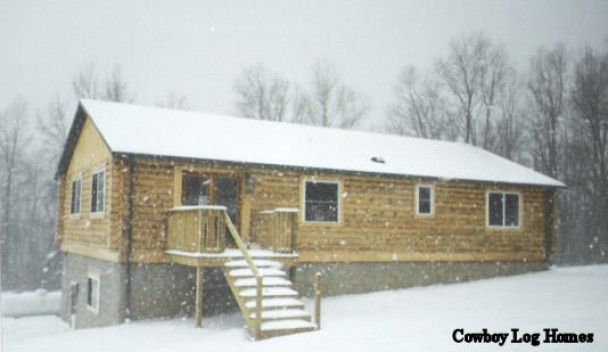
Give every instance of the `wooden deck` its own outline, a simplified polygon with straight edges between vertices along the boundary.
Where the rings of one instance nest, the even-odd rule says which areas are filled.
[[[271,337],[315,330],[320,326],[318,313],[313,324],[311,315],[303,310],[304,306],[299,300],[299,296],[288,277],[288,271],[283,269],[296,265],[298,257],[295,248],[297,237],[297,212],[292,209],[279,209],[262,214],[257,220],[259,229],[258,237],[268,249],[259,248],[259,244],[251,243],[245,244],[223,206],[190,206],[173,208],[168,214],[167,224],[168,232],[168,248],[165,253],[170,261],[177,264],[196,267],[196,294],[195,323],[198,328],[202,326],[204,267],[217,267],[221,268],[243,314],[252,335],[256,340]],[[317,296],[316,302],[320,306],[320,291],[316,288]],[[320,307],[316,307],[315,312],[320,312]],[[226,245],[234,242],[234,247]]]
[[[178,250],[168,250],[165,252],[171,262],[182,265],[197,267],[222,267],[228,262],[245,258],[238,249],[226,248],[223,252],[219,253],[197,252],[190,252]],[[298,254],[294,253],[288,254],[280,253],[276,253],[270,250],[256,249],[250,249],[249,252],[252,259],[261,260],[270,260],[278,262],[288,267],[296,265],[298,260]]]
[[[240,236],[225,214],[227,209],[223,206],[181,206],[169,211],[167,220],[168,236],[168,248],[165,252],[171,262],[183,265],[198,267],[222,267],[226,262],[244,258],[243,251],[236,245],[227,245],[226,237],[233,236],[230,226],[242,242]],[[242,244],[253,259],[263,259],[276,261],[288,267],[297,264],[298,255],[295,250],[297,231],[297,212],[292,209],[278,209],[264,212],[255,217],[254,222],[256,230],[255,243]]]

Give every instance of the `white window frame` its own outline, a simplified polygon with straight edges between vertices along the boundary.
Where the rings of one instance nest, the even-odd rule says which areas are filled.
[[[79,174],[79,175],[73,178],[70,184],[70,216],[74,217],[78,217],[81,215],[82,211],[82,174]],[[79,183],[78,196],[78,211],[74,211],[72,208],[75,203],[74,200],[75,195],[74,192],[74,185],[75,181]]]
[[[100,305],[101,288],[101,284],[100,275],[97,273],[93,273],[89,272],[87,276],[86,285],[86,293],[85,291],[86,297],[86,305],[88,309],[95,313],[99,313]],[[94,297],[93,295],[95,292],[91,290],[95,288],[94,282],[96,282],[96,294]],[[89,282],[94,283],[89,287]],[[89,301],[89,297],[91,297],[91,301]]]
[[[416,191],[415,204],[416,214],[417,216],[426,217],[433,216],[435,213],[435,200],[434,202],[435,194],[435,189],[434,185],[430,184],[417,184],[416,187]],[[426,188],[430,189],[430,212],[428,213],[421,213],[419,208],[420,204],[420,189],[422,188]]]
[[[508,230],[513,229],[521,229],[523,222],[523,195],[519,192],[507,191],[493,190],[486,192],[486,227],[494,229],[504,229]],[[510,226],[505,224],[506,216],[506,205],[503,198],[507,195],[514,195],[518,197],[518,210],[517,208],[518,216],[518,224],[515,226]],[[490,196],[490,195],[494,194],[498,194],[502,195],[503,199],[502,206],[502,225],[496,225],[490,224],[490,205],[491,207]]]
[[[304,179],[302,189],[302,221],[307,224],[337,225],[341,223],[342,218],[341,213],[341,188],[342,190],[341,182],[337,180],[328,180],[308,179]],[[336,211],[336,221],[318,221],[306,220],[306,208],[307,204],[306,195],[307,184],[309,183],[320,184],[332,184],[337,186],[336,197],[337,202]]]
[[[99,169],[92,173],[91,178],[91,206],[90,210],[92,215],[104,215],[106,210],[107,189],[106,180],[106,169]],[[99,194],[98,190],[93,189],[93,180],[95,176],[102,173],[103,173],[103,183],[102,181],[103,189],[103,199],[101,205],[101,211],[97,207],[94,211],[93,206],[93,196],[95,191],[95,199],[98,199],[98,194]],[[99,186],[99,179],[98,181],[97,180]]]

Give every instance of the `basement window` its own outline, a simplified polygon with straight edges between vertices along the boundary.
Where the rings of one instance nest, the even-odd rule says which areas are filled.
[[[432,215],[434,210],[433,197],[433,186],[429,185],[418,185],[416,195],[417,195],[416,208],[417,215]]]
[[[72,181],[71,190],[71,195],[70,214],[76,215],[81,213],[81,199],[82,183],[82,179],[80,178]]]
[[[97,312],[99,311],[100,291],[100,279],[98,275],[89,274],[87,278],[87,306],[94,311]]]
[[[305,181],[304,193],[305,217],[305,222],[318,222],[337,223],[339,218],[338,214],[339,210],[339,184],[335,182]]]
[[[491,227],[506,228],[518,228],[520,225],[520,195],[517,193],[493,192],[489,192],[487,197],[488,219],[488,224]]]
[[[91,213],[104,213],[105,184],[105,171],[100,171],[93,174],[92,179],[91,209]]]

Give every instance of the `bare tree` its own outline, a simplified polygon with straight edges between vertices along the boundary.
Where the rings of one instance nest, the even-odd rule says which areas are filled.
[[[2,261],[2,271],[5,273],[14,266],[16,248],[17,244],[16,242],[20,237],[16,235],[17,225],[16,227],[15,214],[16,202],[14,202],[16,195],[14,191],[20,174],[23,170],[23,162],[25,150],[30,139],[27,133],[26,103],[24,99],[20,98],[15,98],[0,114],[0,169],[2,198],[0,200],[0,207],[2,211],[0,241]],[[9,274],[8,279],[13,278]]]
[[[236,105],[238,113],[246,117],[254,118],[263,120],[282,121],[286,120],[287,113],[287,109],[289,102],[289,82],[276,74],[269,72],[262,64],[257,64],[243,69],[240,75],[236,80],[233,88],[237,96]]]
[[[292,93],[291,104],[291,121],[297,123],[301,124],[305,124],[308,118],[311,114],[310,110],[311,106],[310,97],[307,92],[306,92],[298,86],[295,86]]]
[[[319,60],[313,64],[312,69],[311,91],[305,99],[309,105],[307,109],[307,115],[304,121],[309,124],[327,127],[351,128],[358,124],[362,119],[366,117],[370,109],[370,104],[368,99],[343,83],[334,66],[325,60]]]
[[[65,142],[67,138],[67,135],[71,120],[68,116],[66,105],[57,95],[52,102],[47,107],[45,111],[39,111],[37,114],[38,129],[40,133],[41,141],[44,146],[44,153],[50,167],[55,168],[57,164]]]
[[[505,79],[512,71],[508,62],[506,52],[502,46],[494,44],[484,35],[478,33],[471,35],[458,37],[452,40],[447,58],[438,60],[436,64],[436,72],[449,93],[448,97],[454,108],[452,114],[462,121],[462,136],[465,142],[492,150],[495,139],[494,130],[494,108],[497,99],[505,84]]]
[[[415,67],[411,66],[404,69],[401,73],[394,88],[395,96],[395,101],[389,108],[386,128],[387,132],[432,139],[443,139],[452,140],[456,138],[452,121],[447,113],[443,98],[438,83],[428,78],[423,78]]]
[[[91,63],[86,63],[80,71],[75,77],[72,82],[73,91],[76,98],[81,99],[97,99],[101,98],[101,95],[97,73],[93,64]]]
[[[561,44],[550,50],[540,49],[530,62],[530,68],[528,84],[531,100],[530,105],[534,123],[533,129],[535,145],[534,156],[537,168],[546,174],[555,178],[559,176],[558,156],[559,130],[566,109],[567,79],[568,67],[565,50]]]
[[[523,115],[521,84],[514,75],[508,78],[504,86],[496,105],[499,111],[499,119],[496,128],[496,139],[493,151],[502,156],[508,159],[523,162],[524,158],[525,130]]]
[[[191,107],[186,96],[181,94],[176,93],[171,91],[167,95],[165,100],[159,101],[156,104],[156,106],[161,107],[172,109],[181,110],[191,110]]]
[[[576,173],[572,177],[578,179],[574,186],[578,192],[576,199],[576,207],[589,209],[583,216],[584,222],[587,226],[584,244],[593,260],[606,261],[608,252],[608,186],[608,53],[599,54],[588,47],[575,66],[573,83],[571,92],[573,132],[580,136],[576,141],[578,153],[571,155],[572,163],[576,167]]]
[[[510,99],[504,95],[515,92],[506,89],[507,80],[513,77],[515,71],[508,62],[508,58],[504,47],[492,44],[486,57],[482,59],[486,61],[479,65],[482,71],[481,88],[482,101],[485,112],[485,120],[483,124],[483,134],[481,142],[484,149],[495,151],[497,150],[497,144],[501,138],[496,127],[502,123],[501,116],[505,111],[504,106],[505,100]],[[496,114],[495,106],[500,106],[500,110],[501,114]]]
[[[122,74],[122,70],[120,65],[114,65],[112,71],[107,75],[105,85],[103,99],[110,101],[119,102],[131,102],[133,99],[129,91],[128,86]]]
[[[578,119],[579,125],[588,136],[590,163],[590,176],[603,191],[608,192],[608,55],[598,55],[588,48],[581,59],[576,65],[573,88],[571,94],[573,105],[574,117]],[[603,198],[608,199],[608,194]]]
[[[101,82],[98,73],[93,64],[90,63],[85,65],[72,81],[73,92],[77,99],[99,99],[118,102],[130,102],[134,100],[129,90],[128,85],[122,74],[122,70],[120,65],[115,65],[107,75],[104,83]]]

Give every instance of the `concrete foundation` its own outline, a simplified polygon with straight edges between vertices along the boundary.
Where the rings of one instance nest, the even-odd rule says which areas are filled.
[[[322,292],[324,296],[351,294],[437,284],[452,283],[545,270],[547,264],[538,262],[483,262],[469,263],[437,262],[431,263],[301,263],[291,270],[293,281],[301,295],[313,296],[314,276],[319,271],[322,275]],[[127,278],[125,265],[98,260],[72,254],[64,254],[63,289],[63,308],[61,314],[65,322],[72,322],[75,328],[84,328],[114,325],[124,322],[127,317]],[[170,264],[132,265],[130,305],[131,320],[189,317],[194,316],[196,268]],[[204,294],[203,315],[209,315],[237,311],[238,307],[220,268],[204,268]],[[99,278],[100,286],[99,309],[94,311],[87,303],[87,278],[91,275]]]
[[[72,254],[64,254],[64,266],[62,283],[63,293],[62,318],[69,323],[73,321],[75,328],[84,328],[114,325],[124,322],[128,315],[126,311],[127,294],[126,265],[107,262]],[[149,264],[145,265],[132,265],[131,270],[131,301],[130,320],[161,319],[180,317],[193,317],[195,307],[195,268],[170,264]],[[206,267],[204,275],[204,294],[203,315],[211,315],[239,310],[221,270]],[[90,274],[99,277],[100,285],[99,310],[96,311],[87,305],[88,286],[87,279]],[[72,321],[72,311],[75,317]]]
[[[478,262],[474,263],[462,262],[422,262],[414,263],[302,263],[291,271],[295,285],[301,294],[309,297],[313,295],[314,275],[319,271],[322,275],[322,295],[329,296],[351,294],[429,285],[461,282],[501,276],[515,275],[535,271],[546,270],[546,264],[537,262]]]
[[[62,284],[63,292],[62,298],[63,302],[61,315],[67,323],[73,323],[73,327],[78,328],[99,327],[119,324],[124,321],[125,304],[124,287],[126,276],[124,266],[119,264],[88,258],[68,253],[64,255]],[[87,305],[87,279],[89,275],[98,276],[100,284],[99,309],[97,312]]]

